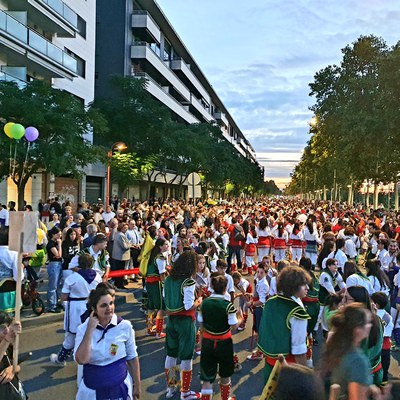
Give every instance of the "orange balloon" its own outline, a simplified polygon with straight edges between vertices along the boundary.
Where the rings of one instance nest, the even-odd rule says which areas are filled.
[[[5,124],[4,129],[5,134],[10,138],[13,139],[13,135],[12,137],[11,132],[12,127],[15,125],[13,122],[9,122]]]

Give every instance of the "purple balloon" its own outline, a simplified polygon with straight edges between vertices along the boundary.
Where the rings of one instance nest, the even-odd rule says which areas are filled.
[[[39,136],[39,131],[34,127],[30,127],[32,126],[25,128],[25,138],[30,142],[34,142]]]

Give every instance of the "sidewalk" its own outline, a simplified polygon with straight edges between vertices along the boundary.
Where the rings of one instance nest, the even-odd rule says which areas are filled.
[[[23,328],[26,328],[42,326],[57,322],[63,321],[64,317],[64,311],[58,314],[48,313],[44,312],[40,317],[33,313],[31,305],[27,306],[23,306],[21,310],[21,320]],[[124,290],[117,289],[116,293],[115,302],[116,306],[127,303],[131,303],[134,304],[140,302],[142,287],[140,282],[130,282],[127,286],[128,289]],[[40,276],[43,281],[44,282],[39,284],[39,293],[46,306],[47,302],[47,286],[48,282],[46,269],[42,268],[40,272]]]

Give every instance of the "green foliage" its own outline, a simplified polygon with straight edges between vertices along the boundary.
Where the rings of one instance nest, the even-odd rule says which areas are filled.
[[[30,147],[27,158],[28,142],[23,138],[17,142],[8,138],[5,134],[0,135],[0,177],[3,178],[11,175],[13,180],[18,187],[20,201],[23,202],[23,191],[28,180],[35,172],[46,171],[57,175],[68,174],[79,176],[82,172],[83,167],[99,158],[99,149],[91,144],[84,136],[91,132],[91,127],[95,126],[98,132],[103,132],[105,128],[105,120],[94,110],[88,110],[72,95],[64,91],[54,89],[49,85],[41,81],[33,81],[20,90],[14,82],[0,82],[0,104],[2,128],[6,122],[14,122],[19,123],[26,127],[33,126],[39,130],[40,136]]]
[[[181,184],[183,180],[177,177],[185,177],[192,172],[199,172],[204,178],[204,186],[216,189],[224,189],[226,182],[231,182],[238,191],[250,186],[254,191],[263,189],[263,182],[258,165],[239,154],[234,148],[222,135],[220,128],[216,125],[204,123],[194,124],[187,124],[176,121],[170,111],[151,96],[146,90],[146,80],[129,77],[113,77],[110,82],[115,89],[115,95],[111,98],[97,100],[93,108],[100,111],[107,119],[109,128],[108,132],[100,138],[105,146],[117,141],[124,141],[130,150],[134,153],[123,162],[113,163],[113,177],[123,188],[133,183],[143,175],[140,165],[150,159],[152,168],[157,170],[166,178],[168,172],[175,171],[174,179],[166,184]]]
[[[396,179],[400,168],[399,150],[400,136],[398,132],[399,120],[398,106],[400,98],[400,71],[398,67],[400,60],[399,43],[389,49],[383,39],[372,36],[362,36],[342,50],[343,56],[340,66],[329,66],[316,73],[314,80],[310,85],[311,90],[310,95],[315,97],[316,102],[311,108],[315,115],[317,123],[310,127],[311,138],[306,147],[300,162],[293,171],[292,180],[287,192],[292,193],[305,192],[320,189],[325,185],[332,188],[334,180],[344,188],[353,181],[358,186],[365,180],[371,180],[375,182],[388,182]]]

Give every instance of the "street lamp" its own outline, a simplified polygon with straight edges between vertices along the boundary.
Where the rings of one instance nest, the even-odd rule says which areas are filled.
[[[123,142],[115,142],[107,153],[107,166],[106,187],[106,202],[105,206],[110,205],[110,165],[114,150],[121,151],[127,148],[126,144]]]

